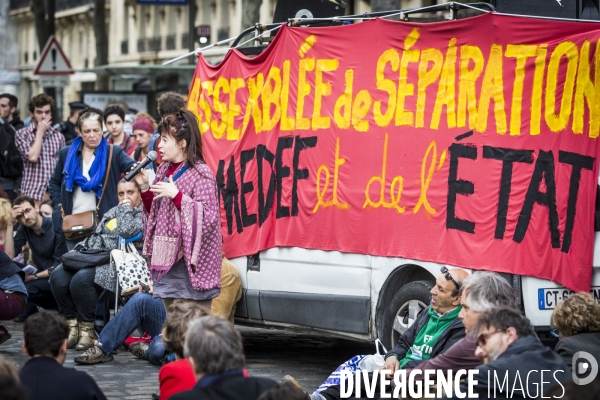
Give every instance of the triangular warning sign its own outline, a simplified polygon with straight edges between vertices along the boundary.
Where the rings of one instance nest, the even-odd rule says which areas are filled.
[[[40,60],[34,72],[34,75],[65,75],[74,73],[69,61],[63,51],[55,37],[51,36],[43,49]]]

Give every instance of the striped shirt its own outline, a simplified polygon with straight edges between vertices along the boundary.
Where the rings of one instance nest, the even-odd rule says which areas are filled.
[[[36,138],[36,128],[33,123],[28,126],[18,131],[15,138],[16,145],[22,157],[24,166],[22,180],[21,193],[31,197],[35,200],[42,201],[59,156],[59,150],[65,146],[65,140],[63,134],[52,128],[48,129],[43,139],[41,152],[37,162],[33,163],[28,160],[28,153]]]

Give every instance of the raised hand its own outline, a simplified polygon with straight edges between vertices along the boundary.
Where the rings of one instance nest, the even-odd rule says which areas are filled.
[[[172,176],[170,176],[168,182],[160,182],[150,187],[150,191],[154,192],[156,194],[155,198],[159,198],[166,197],[171,199],[175,197],[179,192],[179,190],[174,183]]]

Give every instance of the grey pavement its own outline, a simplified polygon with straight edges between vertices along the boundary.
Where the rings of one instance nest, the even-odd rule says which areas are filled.
[[[284,331],[243,327],[237,326],[243,337],[248,371],[251,376],[265,377],[280,381],[283,376],[288,374],[294,376],[307,392],[311,392],[321,384],[338,365],[355,355],[374,353],[374,345],[339,339],[325,338],[318,335],[300,334]],[[158,390],[158,377],[159,367],[139,359],[121,347],[115,355],[113,362],[87,366],[73,364],[73,357],[81,353],[72,349],[68,351],[65,366],[72,367],[88,372],[92,376],[109,399],[149,399],[152,392]],[[11,361],[19,368],[28,360],[22,350],[23,334],[22,330],[23,324],[2,321],[12,335],[10,340],[0,346],[0,355]]]

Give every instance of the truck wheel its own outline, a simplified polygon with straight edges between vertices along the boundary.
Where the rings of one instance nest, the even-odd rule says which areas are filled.
[[[407,284],[400,288],[396,293],[389,304],[387,304],[384,313],[383,322],[383,329],[379,337],[385,345],[389,351],[395,346],[399,338],[414,322],[418,313],[429,305],[431,297],[430,292],[435,283],[431,281],[415,281]]]

